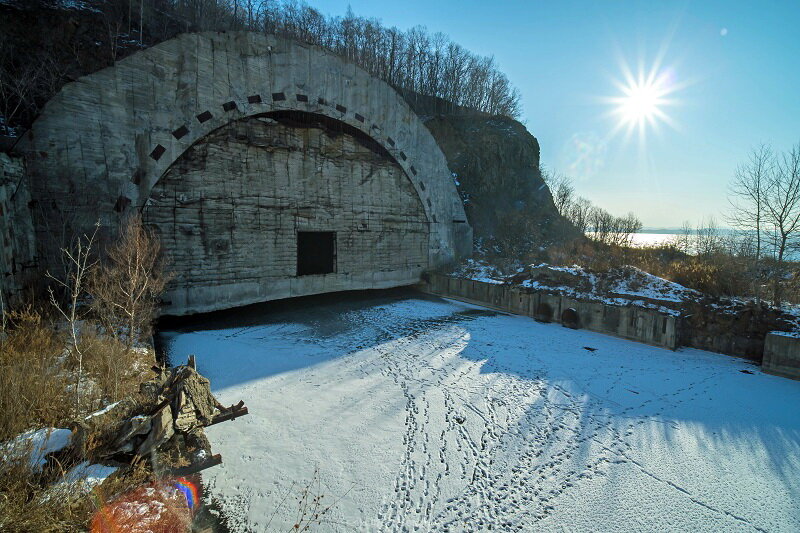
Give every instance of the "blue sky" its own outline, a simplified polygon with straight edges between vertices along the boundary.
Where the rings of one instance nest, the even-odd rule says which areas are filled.
[[[685,219],[694,222],[714,214],[720,221],[728,206],[725,192],[736,165],[746,159],[748,150],[761,143],[769,143],[781,151],[800,141],[800,0],[779,2],[554,1],[550,2],[447,0],[409,0],[386,2],[378,0],[310,0],[310,4],[326,14],[343,15],[349,5],[357,15],[380,18],[385,25],[403,29],[420,24],[432,32],[441,31],[474,52],[493,56],[522,94],[523,120],[541,145],[542,161],[549,168],[574,176],[579,193],[615,214],[633,211],[650,227],[678,227]],[[651,70],[658,57],[662,57],[660,73],[669,74],[669,105],[660,106],[675,125],[647,126],[643,142],[636,129],[630,137],[616,128],[620,118],[609,113],[616,107],[609,99],[623,95],[615,80],[622,81],[624,63],[634,72]]]

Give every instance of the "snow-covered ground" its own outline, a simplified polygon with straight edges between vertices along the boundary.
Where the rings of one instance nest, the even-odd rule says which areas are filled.
[[[391,293],[354,299],[310,301],[279,312],[243,315],[198,328],[163,334],[176,362],[192,352],[222,403],[247,402],[251,415],[207,430],[214,451],[222,454],[225,463],[207,471],[206,479],[237,531],[288,531],[297,519],[300,491],[318,470],[323,503],[335,503],[318,531],[800,531],[800,383],[763,374],[757,367],[737,358],[690,349],[676,352],[439,299],[407,293]]]

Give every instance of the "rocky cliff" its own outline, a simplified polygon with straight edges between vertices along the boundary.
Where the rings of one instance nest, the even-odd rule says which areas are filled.
[[[540,147],[538,141],[520,122],[505,116],[494,116],[464,108],[455,107],[448,102],[406,91],[400,91],[406,100],[422,118],[444,152],[455,181],[464,201],[466,213],[473,228],[477,246],[488,252],[510,257],[519,257],[531,254],[536,255],[543,247],[579,236],[579,232],[556,211],[550,191],[542,178],[540,167]]]

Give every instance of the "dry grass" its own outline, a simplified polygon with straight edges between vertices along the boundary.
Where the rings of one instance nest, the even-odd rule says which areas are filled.
[[[49,466],[37,473],[30,469],[27,457],[23,456],[16,459],[0,462],[0,532],[64,532],[85,531],[90,521],[104,502],[110,501],[134,487],[142,485],[150,480],[152,473],[143,462],[135,465],[122,476],[113,476],[101,485],[94,488],[91,492],[71,491],[60,491],[54,492],[48,489],[52,482],[64,473],[58,464]]]
[[[6,337],[0,341],[0,442],[9,439],[28,429],[36,427],[54,426],[67,420],[74,414],[74,406],[63,397],[68,386],[67,361],[63,339],[38,313],[29,308],[8,314],[9,328]]]
[[[22,457],[15,460],[5,460],[0,463],[0,530],[6,532],[63,532],[84,530],[94,510],[94,505],[89,497],[60,494],[60,497],[47,497],[46,489],[48,480],[54,473],[47,471],[40,473],[32,472],[27,463],[27,457]]]
[[[89,322],[84,324],[79,344],[84,355],[81,398],[78,404],[67,393],[75,388],[77,365],[63,333],[58,331],[36,311],[29,308],[23,311],[10,313],[8,317],[10,326],[4,339],[0,340],[0,442],[31,428],[62,425],[77,416],[84,415],[107,404],[135,394],[141,381],[154,361],[151,353],[143,350],[129,349],[120,341],[100,334],[96,326]]]
[[[94,324],[88,324],[82,334],[80,344],[84,357],[83,365],[89,381],[94,385],[96,392],[92,396],[95,404],[90,406],[91,409],[98,409],[103,405],[137,395],[140,383],[149,376],[149,369],[155,362],[152,352],[143,349],[129,348],[120,339],[103,335]]]
[[[0,445],[28,430],[45,427],[70,427],[71,422],[112,402],[138,394],[138,386],[153,363],[152,353],[143,350],[129,349],[119,340],[102,335],[97,326],[90,322],[83,323],[79,343],[84,356],[80,400],[76,403],[74,394],[78,365],[65,331],[56,329],[50,320],[29,306],[23,310],[6,314],[8,328],[0,340]],[[63,464],[50,464],[41,471],[31,470],[26,456],[6,457],[0,462],[0,531],[48,532],[85,530],[96,508],[95,501],[103,501],[137,481],[135,476],[108,482],[92,495],[70,495],[61,493],[56,497],[46,497],[48,486],[63,474],[63,470],[91,455],[92,441],[102,438],[109,428],[97,427],[74,457],[62,458]]]

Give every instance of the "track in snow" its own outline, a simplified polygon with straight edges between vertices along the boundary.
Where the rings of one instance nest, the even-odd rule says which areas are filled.
[[[299,490],[317,469],[325,498],[336,503],[316,531],[448,531],[655,530],[797,531],[800,525],[800,383],[765,375],[742,360],[696,350],[670,351],[583,331],[574,331],[459,303],[397,291],[372,295],[330,297],[291,303],[286,311],[247,309],[217,322],[162,334],[174,359],[193,352],[223,404],[245,399],[252,415],[207,431],[215,451],[223,454],[223,465],[209,471],[209,480],[235,531],[287,531],[297,519]]]

